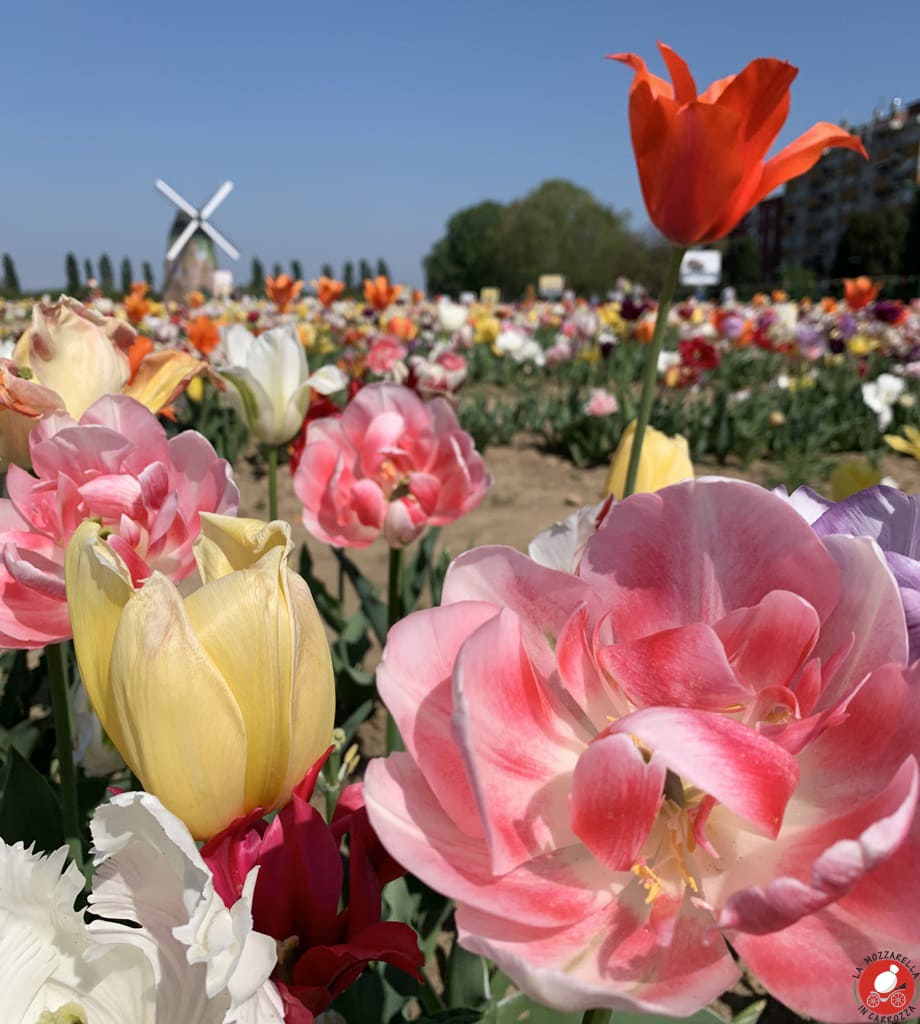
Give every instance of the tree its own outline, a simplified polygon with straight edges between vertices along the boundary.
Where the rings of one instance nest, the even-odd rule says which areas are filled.
[[[265,274],[263,265],[260,259],[254,257],[252,260],[251,269],[250,292],[254,294],[261,294],[264,289]]]
[[[907,228],[907,212],[905,208],[892,208],[878,207],[871,210],[857,212],[851,216],[839,241],[831,270],[831,277],[838,278],[866,275],[878,277],[897,273],[900,267]]]
[[[377,262],[377,275],[386,277],[388,280],[391,279],[390,271],[386,260],[380,257]]]
[[[100,286],[104,292],[110,292],[114,291],[114,275],[112,265],[108,254],[103,253],[99,261],[99,272]]]
[[[142,272],[143,278],[150,291],[153,291],[155,285],[154,274],[151,263],[145,259],[142,264]]]
[[[121,263],[121,289],[123,294],[130,293],[133,280],[133,269],[129,257],[124,257]]]
[[[275,262],[273,266],[272,277],[276,278],[282,275],[283,272],[281,264],[279,262]]]
[[[724,254],[723,263],[723,283],[742,290],[757,291],[762,285],[762,263],[760,250],[755,238],[746,234],[729,237]]]
[[[358,277],[359,283],[373,278],[373,272],[370,263],[365,259],[360,259]]]
[[[424,261],[428,291],[433,293],[458,294],[464,291],[475,291],[498,283],[498,237],[504,207],[499,202],[485,201],[473,206],[460,210],[449,219],[445,236],[435,244]]]
[[[628,230],[626,217],[601,204],[586,190],[564,180],[549,180],[521,199],[511,204],[502,212],[497,246],[498,268],[497,282],[508,297],[520,296],[528,285],[537,283],[539,276],[546,273],[562,274],[570,288],[583,295],[602,295],[612,286],[618,274],[634,277],[633,250],[637,244],[636,236]]]
[[[15,297],[20,294],[21,289],[13,258],[9,253],[3,254],[3,287],[6,292]]]
[[[89,287],[89,281],[95,277],[93,270],[92,264],[90,259],[86,258],[84,261],[84,279],[87,287]]]
[[[902,246],[899,269],[902,274],[911,275],[920,275],[920,185],[915,188],[913,199],[907,214],[904,240]]]
[[[303,270],[302,265],[300,260],[294,259],[291,263],[291,275],[294,280],[304,280]]]
[[[324,276],[330,279],[335,279],[335,274],[332,265],[329,263],[324,263],[321,268],[321,276]]]
[[[79,294],[81,287],[79,277],[79,269],[77,259],[73,252],[68,252],[65,261],[65,266],[66,284],[65,289],[68,295],[75,296]]]
[[[343,279],[345,286],[346,292],[352,292],[355,286],[354,271],[354,266],[351,260],[345,262],[343,269]]]

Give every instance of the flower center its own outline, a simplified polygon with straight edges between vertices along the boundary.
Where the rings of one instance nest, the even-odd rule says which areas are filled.
[[[35,1024],[89,1024],[85,1009],[75,1002],[71,1001],[63,1005],[55,1011],[43,1011]]]

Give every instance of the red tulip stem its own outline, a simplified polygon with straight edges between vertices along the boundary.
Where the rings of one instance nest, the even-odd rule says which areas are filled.
[[[51,685],[51,698],[60,782],[60,796],[63,830],[73,860],[83,869],[81,831],[80,827],[72,737],[70,689],[68,682],[68,643],[49,644],[44,651]]]
[[[639,408],[630,456],[623,497],[627,497],[634,493],[645,432],[649,422],[652,403],[657,383],[657,367],[670,307],[677,287],[681,262],[685,251],[684,247],[674,247],[671,252],[664,282],[660,293],[654,332],[646,354]]]
[[[277,481],[278,448],[274,445],[269,448],[267,455],[268,461],[269,512],[269,517],[272,522],[278,519]]]

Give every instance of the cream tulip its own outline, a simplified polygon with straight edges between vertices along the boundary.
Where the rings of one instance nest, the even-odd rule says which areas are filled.
[[[347,377],[336,366],[324,366],[310,376],[304,349],[293,329],[279,327],[255,337],[242,325],[237,324],[227,330],[214,357],[221,375],[231,385],[226,392],[227,399],[245,421],[257,439],[268,445],[278,446],[292,439],[300,430],[309,405],[311,389],[325,395],[332,394],[347,386]]]
[[[145,789],[184,822],[197,839],[209,838],[240,816],[261,807],[268,812],[285,805],[293,789],[331,742],[335,699],[331,657],[323,627],[306,583],[286,566],[293,547],[289,525],[201,513],[201,533],[194,550],[203,586],[183,599],[174,584],[156,572],[137,590],[125,565],[105,541],[100,524],[87,520],[75,532],[66,553],[65,579],[75,647],[84,685],[103,727]]]

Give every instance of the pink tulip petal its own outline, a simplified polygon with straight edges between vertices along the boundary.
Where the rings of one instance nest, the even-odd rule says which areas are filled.
[[[752,608],[738,608],[715,624],[714,628],[723,645],[730,664],[739,677],[755,690],[776,686],[788,686],[802,668],[815,645],[821,626],[819,618],[813,607],[798,595],[783,591],[774,591],[767,594],[759,604]]]
[[[611,896],[607,884],[610,876],[582,845],[537,858],[498,878],[492,875],[489,853],[481,839],[461,832],[450,820],[407,753],[372,760],[367,769],[364,793],[371,824],[392,857],[434,889],[466,904],[526,924],[551,927],[579,921],[610,902]]]
[[[795,759],[783,749],[734,719],[706,711],[664,707],[656,707],[637,711],[610,725],[609,733],[634,735],[684,781],[708,794],[753,825],[762,833],[775,838],[781,827],[784,811],[798,781],[799,772]]]
[[[118,520],[123,513],[135,519],[144,519],[146,510],[140,483],[133,477],[122,474],[97,476],[81,484],[78,489],[92,516],[100,516],[103,520]]]
[[[839,601],[829,618],[823,623],[820,638],[813,653],[823,659],[831,658],[855,634],[855,644],[826,687],[816,707],[819,712],[830,708],[846,697],[873,669],[887,662],[907,663],[908,637],[903,607],[897,585],[878,545],[870,538],[833,535],[824,538],[824,545],[838,566],[843,584]]]
[[[379,486],[372,480],[364,478],[355,482],[351,489],[353,508],[361,524],[379,529],[382,525],[387,511],[387,503]]]
[[[454,743],[451,729],[453,668],[462,645],[478,628],[499,612],[494,606],[481,602],[462,602],[419,612],[395,624],[389,631],[383,657],[377,672],[377,684],[382,699],[395,719],[406,747],[446,812],[458,828],[472,835],[484,835],[476,805],[459,751]]]
[[[910,758],[878,797],[841,818],[828,822],[785,843],[771,870],[772,880],[763,887],[751,886],[734,892],[727,901],[718,921],[719,927],[757,934],[776,932],[840,899],[879,865],[884,864],[905,840],[914,822],[920,788],[920,774],[915,758]],[[810,880],[781,873],[809,863],[813,864]]]
[[[578,760],[572,781],[569,806],[573,831],[602,863],[612,871],[627,871],[635,864],[653,826],[662,802],[666,770],[663,761],[653,758],[648,764],[631,737],[624,735],[609,735],[592,743]]]
[[[58,601],[66,601],[66,592],[63,574],[63,567],[59,561],[54,561],[44,553],[21,546],[13,542],[6,542],[2,548],[2,558],[4,567],[12,579],[24,587],[34,591],[36,595]]]
[[[551,693],[542,687],[523,645],[520,625],[514,613],[504,609],[475,632],[460,649],[453,677],[453,729],[485,828],[493,873],[502,874],[541,854],[576,843],[569,819],[567,800],[573,772],[583,745]]]
[[[742,684],[729,664],[722,644],[713,629],[701,622],[656,633],[646,637],[606,647],[599,652],[600,663],[635,706],[667,705],[715,711],[747,706],[753,695],[750,688]]]
[[[558,636],[555,652],[557,666],[563,693],[573,699],[579,713],[576,717],[584,718],[587,733],[594,734],[604,729],[609,723],[611,714],[624,715],[628,710],[625,700],[615,694],[605,678],[593,653],[593,646],[588,637],[588,606],[582,603],[568,619]]]
[[[547,930],[510,922],[500,915],[480,912],[465,905],[457,909],[457,924],[462,947],[491,959],[527,994],[542,1004],[568,1013],[605,1006],[628,1013],[650,1013],[681,1017],[694,1013],[735,984],[741,974],[720,936],[711,935],[712,917],[695,909],[689,901],[678,907],[659,896],[652,908],[642,907],[642,898],[627,899],[625,893],[619,893],[617,904],[561,928]],[[665,922],[655,920],[666,915],[677,919]]]
[[[631,640],[677,626],[700,622],[712,625],[737,608],[757,605],[772,590],[789,590],[813,606],[823,620],[839,599],[839,574],[832,559],[802,517],[784,501],[752,483],[711,478],[677,484],[653,494],[638,494],[614,506],[586,547],[578,573],[608,603],[616,640]]]

